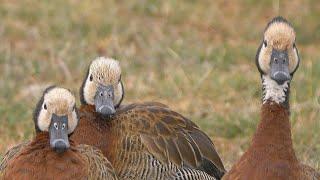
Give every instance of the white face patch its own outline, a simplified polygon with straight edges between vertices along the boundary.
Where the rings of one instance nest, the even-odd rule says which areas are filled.
[[[68,134],[72,133],[75,129],[78,123],[78,119],[77,115],[75,111],[72,111],[72,113],[68,115]]]
[[[296,48],[292,48],[294,49],[288,53],[289,59],[292,59],[291,63],[289,65],[289,70],[291,74],[295,69],[296,71],[296,69],[298,65],[300,60],[299,57],[298,52]]]
[[[90,81],[90,73],[89,76],[88,76],[84,86],[83,87],[83,94],[85,102],[91,105],[94,105],[94,98],[97,88],[97,83],[96,83],[92,81]]]
[[[39,129],[42,131],[48,131],[49,126],[51,121],[51,115],[52,117],[51,113],[47,113],[43,108],[42,106],[42,110],[41,108],[38,118],[38,121],[37,121]]]
[[[272,48],[268,48],[264,46],[266,45],[262,45],[261,50],[260,48],[259,58],[258,56],[259,65],[262,71],[265,73],[269,72],[270,68],[270,62],[272,50]]]
[[[115,89],[114,94],[114,105],[119,105],[120,101],[121,102],[123,94],[123,87],[121,83],[122,82],[119,82]]]
[[[78,118],[75,111],[74,106],[75,108],[75,97],[68,90],[63,88],[55,87],[45,94],[44,95],[44,100],[37,118],[37,124],[38,128],[42,131],[48,131],[51,121],[52,114],[55,114],[59,116],[68,116],[68,133],[72,133],[76,127],[78,122]]]
[[[92,62],[89,68],[88,76],[85,82],[83,89],[83,94],[85,102],[91,105],[94,105],[94,97],[96,93],[98,85],[101,84],[105,86],[112,85],[113,85],[115,98],[114,99],[114,104],[118,104],[121,100],[122,96],[122,87],[120,82],[119,82],[121,75],[121,70],[119,62],[113,59],[109,58],[101,57],[99,57],[92,61]]]
[[[296,68],[299,62],[298,52],[297,52],[295,46],[294,48],[295,38],[295,32],[293,28],[289,25],[283,22],[274,22],[274,23],[270,25],[264,34],[264,43],[263,43],[259,53],[258,60],[260,69],[266,74],[268,74],[270,69],[270,63],[272,51],[274,49],[280,51],[286,51],[288,55],[289,65],[289,72],[292,73]]]
[[[268,99],[279,104],[285,101],[286,99],[286,92],[288,89],[289,85],[289,81],[284,82],[282,85],[278,85],[276,81],[272,80],[269,76],[264,75],[262,76],[263,82],[264,92],[263,103],[266,103]]]

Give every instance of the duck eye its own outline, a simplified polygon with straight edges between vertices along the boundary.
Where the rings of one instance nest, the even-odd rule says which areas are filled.
[[[44,109],[47,110],[47,106],[48,105],[44,104]]]
[[[65,125],[66,126],[64,122],[62,125],[62,129],[65,129]]]
[[[53,128],[58,129],[58,125],[55,121],[54,126],[55,127]]]
[[[296,43],[293,43],[293,48],[296,48]]]
[[[90,76],[90,81],[94,80],[93,79],[92,73]]]
[[[265,48],[266,46],[267,48],[267,41],[265,39],[263,43]]]

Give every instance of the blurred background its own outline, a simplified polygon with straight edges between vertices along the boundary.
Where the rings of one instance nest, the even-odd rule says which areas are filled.
[[[0,0],[0,116],[0,158],[9,147],[33,137],[34,131],[32,116],[33,109],[44,88],[53,84],[69,88],[79,97],[78,90],[91,60],[100,55],[114,57],[120,61],[123,72],[122,77],[126,92],[124,103],[147,101],[159,101],[168,105],[173,109],[196,122],[213,140],[228,170],[249,145],[259,119],[261,100],[261,83],[254,59],[257,48],[262,39],[263,30],[269,20],[278,15],[286,17],[295,27],[297,34],[297,44],[302,60],[291,85],[291,118],[294,146],[298,157],[301,161],[320,170],[320,77],[320,4],[319,0],[265,1],[243,0],[236,1],[210,0],[161,1],[155,0],[125,1],[121,0],[108,1],[72,0],[40,1],[36,0]]]

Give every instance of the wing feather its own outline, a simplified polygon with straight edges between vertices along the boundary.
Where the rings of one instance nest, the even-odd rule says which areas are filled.
[[[201,131],[197,125],[190,120],[175,112],[166,107],[142,105],[135,105],[128,109],[125,113],[129,117],[131,127],[133,125],[132,129],[137,133],[139,133],[141,140],[148,152],[164,163],[171,162],[179,166],[186,165],[196,169],[212,169],[220,171],[224,174],[225,169],[212,141],[205,133]],[[199,167],[203,164],[217,166],[213,168],[205,168]],[[142,121],[144,125],[141,126]],[[215,174],[213,173],[207,172],[210,174]],[[208,161],[212,163],[207,163]]]
[[[85,157],[88,163],[89,168],[89,175],[90,179],[101,179],[116,180],[118,179],[115,172],[113,167],[106,157],[104,157],[101,151],[94,147],[87,145],[82,144],[77,146],[77,150]]]
[[[3,158],[0,163],[0,173],[3,173],[9,162],[11,160],[17,155],[18,155],[21,150],[30,142],[28,141],[21,143],[13,147],[7,151],[3,157]]]

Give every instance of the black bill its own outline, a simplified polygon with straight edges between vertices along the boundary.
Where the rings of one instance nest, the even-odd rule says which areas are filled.
[[[97,112],[103,115],[112,115],[116,112],[115,109],[113,101],[114,99],[114,89],[112,85],[105,86],[100,84],[97,89],[97,91],[94,98],[94,102],[96,111]]]
[[[51,123],[49,129],[50,145],[56,152],[61,153],[67,150],[70,146],[68,138],[68,117],[66,116],[57,116],[56,114],[52,114]]]
[[[270,64],[270,71],[271,79],[275,80],[277,83],[277,84],[281,85],[285,82],[291,79],[291,77],[289,71],[289,62],[288,55],[286,51],[280,51],[273,49],[272,52]]]

